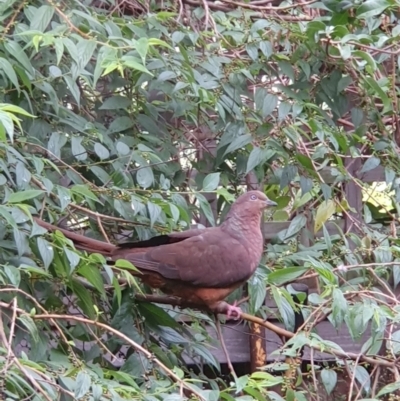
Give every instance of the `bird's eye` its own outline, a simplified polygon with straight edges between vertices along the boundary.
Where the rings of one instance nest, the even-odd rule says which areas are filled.
[[[257,199],[257,196],[254,194],[250,196],[250,199],[254,201],[255,200]]]

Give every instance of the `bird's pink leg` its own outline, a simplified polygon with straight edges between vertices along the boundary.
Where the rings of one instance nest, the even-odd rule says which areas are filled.
[[[215,313],[226,314],[228,318],[231,318],[236,320],[240,318],[243,311],[239,308],[241,307],[236,306],[237,302],[235,301],[233,305],[231,305],[224,301],[221,301],[217,303],[209,306],[211,310],[213,310]]]
[[[240,307],[236,306],[237,305],[237,301],[235,301],[233,305],[231,305],[227,304],[226,310],[226,314],[228,317],[236,320],[240,318],[242,313],[242,311]]]

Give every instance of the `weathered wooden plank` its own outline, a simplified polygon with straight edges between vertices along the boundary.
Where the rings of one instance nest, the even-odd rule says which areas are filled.
[[[355,172],[353,176],[358,179],[364,182],[369,183],[385,181],[385,170],[383,166],[379,166],[364,173],[360,173],[360,170]],[[318,172],[323,179],[326,184],[331,184],[335,182],[337,178],[337,173],[338,169],[331,167],[325,167],[318,171]],[[272,174],[265,177],[265,182],[268,182],[270,184],[279,184],[279,178]],[[240,181],[240,185],[246,185],[246,181],[244,179]]]
[[[384,167],[379,166],[371,170],[364,173],[360,173],[361,168],[363,163],[360,163],[357,168],[351,175],[367,183],[370,183],[378,181],[385,181],[385,174]],[[337,178],[336,173],[334,169],[330,167],[327,167],[320,170],[319,172],[323,179],[324,179],[325,183],[329,184],[335,182],[336,178]],[[349,159],[345,159],[350,161],[350,163],[355,160]]]
[[[264,222],[263,229],[264,237],[266,240],[270,240],[276,236],[279,232],[288,228],[290,224],[290,221],[286,222]],[[330,235],[336,235],[341,234],[337,227],[338,226],[343,230],[345,224],[343,219],[339,219],[334,221],[332,221],[327,223],[326,227]],[[322,229],[316,233],[316,237],[322,237],[323,235]]]
[[[385,176],[385,169],[382,165],[364,173],[356,172],[356,178],[357,178],[366,183],[378,182],[382,181],[386,181]]]
[[[250,351],[249,340],[250,334],[248,325],[242,324],[225,324],[222,329],[225,344],[232,363],[248,363],[250,360]],[[336,331],[329,321],[325,321],[318,324],[316,328],[317,334],[322,338],[336,343],[340,345],[344,352],[359,353],[363,345],[370,335],[367,329],[360,341],[353,341],[346,326],[343,324],[339,331]],[[277,334],[267,329],[265,338],[267,355],[266,363],[284,360],[285,357],[271,354],[278,350],[283,345],[282,341]],[[220,363],[227,363],[226,356],[220,345],[214,344],[208,349]],[[335,360],[335,357],[329,354],[315,351],[313,357],[314,361],[326,361]],[[310,360],[310,349],[306,347],[304,351],[303,359]],[[218,338],[213,328],[208,327],[207,330],[212,338]],[[184,358],[187,364],[192,364],[195,362],[186,355]],[[276,326],[283,327],[281,323],[276,322]]]

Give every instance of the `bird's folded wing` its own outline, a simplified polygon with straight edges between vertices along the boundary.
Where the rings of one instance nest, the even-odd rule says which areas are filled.
[[[138,268],[144,271],[155,272],[167,279],[183,281],[192,286],[211,288],[223,288],[247,280],[251,275],[255,266],[258,262],[257,258],[252,258],[244,244],[229,236],[223,236],[217,231],[209,231],[203,234],[192,237],[180,242],[161,246],[138,253],[136,249],[131,253],[125,248],[122,257],[128,260]],[[113,254],[114,259],[119,258],[118,251]]]
[[[197,229],[192,229],[180,232],[174,232],[167,234],[159,235],[146,240],[125,242],[118,244],[116,252],[122,253],[122,249],[147,248],[156,247],[183,241],[189,238],[203,234],[203,233],[215,230],[218,227],[210,227],[208,228]]]

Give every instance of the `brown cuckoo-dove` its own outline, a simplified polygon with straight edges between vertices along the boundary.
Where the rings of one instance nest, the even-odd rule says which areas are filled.
[[[52,231],[61,230],[65,236],[73,241],[76,248],[92,253],[98,252],[114,260],[121,259],[129,260],[141,273],[139,277],[147,284],[166,293],[180,298],[185,302],[212,310],[236,318],[240,316],[241,310],[235,305],[230,305],[223,301],[227,296],[252,276],[260,261],[263,250],[263,236],[261,230],[261,221],[264,208],[277,205],[261,191],[249,191],[241,196],[235,201],[222,224],[217,227],[194,229],[157,236],[148,240],[116,245],[92,239],[54,226],[39,219],[35,219],[39,225]]]

